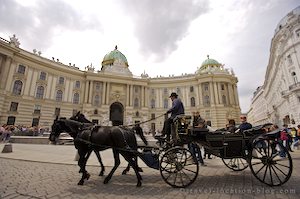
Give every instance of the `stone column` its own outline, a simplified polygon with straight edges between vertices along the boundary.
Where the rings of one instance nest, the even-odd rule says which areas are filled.
[[[209,82],[209,86],[210,96],[210,104],[215,104],[214,90],[213,86],[213,82]]]
[[[93,88],[93,82],[91,79],[89,87],[89,94],[88,103],[91,104],[92,103],[93,93],[92,94]]]
[[[198,95],[196,95],[199,101],[199,106],[203,106],[203,97],[202,84],[199,84],[196,89],[198,92],[199,93],[195,93]]]
[[[130,94],[130,86],[128,83],[126,86],[126,106],[129,106],[129,102],[130,98],[129,100]]]
[[[87,103],[88,101],[89,86],[89,81],[86,81],[85,83],[85,87],[84,96],[85,94],[84,99],[84,103]]]
[[[106,99],[105,101],[106,97],[106,85],[107,83],[106,82],[102,82],[102,103],[103,105],[106,104]]]
[[[110,82],[107,82],[106,87],[106,104],[107,104],[111,103],[109,102],[110,92]]]
[[[215,103],[218,104],[220,104],[220,100],[219,95],[220,97],[218,90],[217,82],[213,82],[214,88]]]
[[[130,85],[130,106],[133,106],[133,85]]]
[[[140,98],[142,98],[141,103],[141,107],[144,107],[145,103],[145,87],[143,86],[141,86],[141,93],[142,97]]]
[[[15,83],[13,82],[8,82],[7,79],[8,79],[10,70],[14,70],[13,69],[11,66],[12,62],[12,58],[7,56],[6,55],[6,59],[4,64],[4,68],[2,69],[0,83],[0,88],[3,89],[4,89],[6,85],[6,91],[10,91],[11,85],[11,84]]]

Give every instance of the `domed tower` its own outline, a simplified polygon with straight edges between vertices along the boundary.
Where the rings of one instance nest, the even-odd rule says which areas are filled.
[[[198,69],[198,73],[202,73],[218,71],[223,71],[224,69],[222,64],[217,61],[213,59],[211,59],[210,60],[209,55],[207,55],[207,59],[206,60],[202,62],[201,67]]]
[[[126,58],[117,48],[117,46],[114,47],[116,48],[112,51],[106,54],[103,59],[102,64],[101,72],[106,72],[118,74],[128,76],[132,76],[132,74],[129,68],[128,62]]]

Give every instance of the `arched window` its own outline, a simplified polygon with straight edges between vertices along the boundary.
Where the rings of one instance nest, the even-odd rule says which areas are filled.
[[[164,99],[164,109],[168,109],[168,99]]]
[[[13,93],[13,94],[17,95],[21,95],[22,87],[23,83],[21,82],[23,81],[17,80],[14,82]]]
[[[63,93],[61,90],[57,90],[56,97],[56,101],[61,102],[62,101]]]
[[[94,105],[98,106],[100,103],[100,96],[98,95],[97,94],[94,98]]]
[[[210,99],[208,95],[207,95],[205,96],[204,97],[204,105],[209,106],[210,104]]]
[[[151,103],[150,106],[151,104],[151,109],[154,109],[155,107],[155,100],[153,99],[151,99]]]
[[[191,97],[191,107],[195,107],[195,98],[193,97]]]
[[[222,95],[222,102],[224,105],[228,105],[227,104],[226,96],[224,95]]]
[[[79,104],[79,94],[78,93],[74,93],[73,98],[73,104]]]
[[[80,88],[80,81],[76,81],[75,84],[75,88]]]
[[[139,106],[139,100],[140,99],[136,98],[134,100],[134,108],[138,108]]]
[[[95,116],[96,115],[98,114],[98,110],[96,108],[94,111]]]
[[[36,98],[41,99],[43,99],[44,91],[44,87],[42,86],[38,86],[37,89],[36,94]]]

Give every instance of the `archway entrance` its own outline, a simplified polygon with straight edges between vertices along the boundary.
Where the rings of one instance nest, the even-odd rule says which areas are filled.
[[[124,115],[124,108],[122,104],[118,102],[114,102],[110,107],[110,121],[112,121],[112,125],[114,126],[123,125]]]

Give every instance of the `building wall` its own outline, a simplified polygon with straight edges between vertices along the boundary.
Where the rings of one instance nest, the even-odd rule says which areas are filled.
[[[255,92],[251,105],[251,109],[248,114],[251,118],[251,122],[255,124],[260,124],[267,121],[275,123],[281,126],[285,123],[291,126],[294,126],[300,123],[300,81],[300,19],[300,6],[289,13],[281,20],[276,29],[271,45],[269,63],[267,67],[264,84],[261,88],[264,93]],[[260,117],[256,117],[257,111],[265,109],[263,119]],[[257,103],[258,100],[262,103]]]
[[[95,72],[94,70],[82,71],[72,66],[65,65],[57,61],[47,59],[35,53],[31,53],[16,46],[12,43],[0,38],[0,124],[7,123],[8,117],[15,116],[15,125],[22,125],[31,126],[34,118],[39,121],[39,125],[45,127],[50,127],[56,116],[56,110],[60,110],[59,116],[66,117],[70,117],[74,112],[79,111],[83,112],[89,120],[98,120],[101,125],[109,125],[110,106],[117,101],[122,104],[124,108],[124,125],[131,124],[137,121],[145,121],[163,114],[171,107],[171,101],[169,97],[171,92],[177,92],[184,104],[186,114],[192,114],[192,112],[199,111],[203,118],[211,122],[214,128],[224,128],[227,120],[232,118],[238,120],[240,113],[239,101],[237,91],[237,78],[227,70],[221,69],[215,72],[210,72],[190,74],[176,77],[163,77],[157,78],[126,76],[110,73]],[[165,117],[161,117],[148,123],[143,124],[142,127],[147,131],[151,131],[151,125],[161,131]],[[20,95],[13,93],[15,81],[20,81],[23,83]],[[45,89],[41,99],[37,98],[37,92],[39,85]],[[57,101],[57,93],[59,90],[63,92],[61,101]],[[79,94],[79,102],[74,104],[74,94]],[[13,103],[18,103],[17,110],[10,110]],[[46,73],[46,79],[41,79],[41,73]],[[209,95],[210,103],[206,103],[205,97]],[[24,75],[19,70],[23,66],[25,67]],[[80,86],[76,87],[76,81],[80,81]],[[151,100],[156,101],[153,108]],[[33,111],[36,107],[40,107],[40,110]],[[191,98],[194,98],[195,105],[192,103]],[[60,82],[61,77],[64,81]]]

